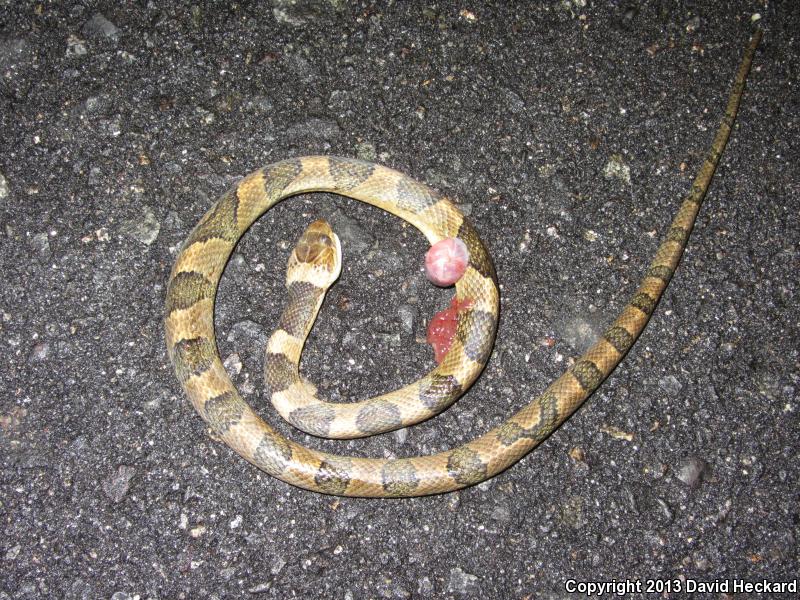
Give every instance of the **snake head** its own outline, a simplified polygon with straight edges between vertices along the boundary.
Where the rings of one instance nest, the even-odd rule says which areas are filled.
[[[339,276],[341,271],[341,246],[339,238],[325,220],[320,219],[310,224],[299,239],[289,259],[287,267],[287,286],[296,281],[306,281],[324,289],[329,288]]]

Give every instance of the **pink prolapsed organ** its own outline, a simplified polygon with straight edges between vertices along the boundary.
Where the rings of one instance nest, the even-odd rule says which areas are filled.
[[[433,347],[436,363],[440,364],[442,360],[449,350],[456,333],[459,313],[470,308],[473,304],[471,300],[466,300],[460,303],[457,298],[453,298],[449,307],[436,313],[432,318],[428,325],[426,341]]]
[[[462,240],[455,238],[447,238],[432,245],[425,255],[425,269],[426,275],[431,282],[440,287],[447,287],[456,283],[463,275],[466,269],[469,258],[467,246]]]

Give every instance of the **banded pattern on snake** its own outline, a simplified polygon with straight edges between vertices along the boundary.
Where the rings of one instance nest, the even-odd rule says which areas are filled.
[[[253,222],[278,201],[296,194],[317,191],[336,192],[379,207],[415,225],[432,244],[446,238],[460,238],[470,251],[466,274],[455,284],[458,301],[469,300],[468,308],[459,313],[456,341],[439,366],[420,380],[390,394],[343,409],[351,412],[346,430],[359,435],[395,428],[424,419],[450,405],[477,377],[490,356],[498,318],[499,298],[493,264],[476,232],[450,200],[422,184],[383,166],[346,158],[314,156],[283,160],[253,172],[220,198],[196,226],[182,246],[170,276],[166,297],[165,331],[168,354],[180,383],[197,411],[221,439],[245,459],[271,475],[296,486],[327,494],[374,497],[418,496],[455,490],[483,481],[510,467],[559,427],[619,364],[647,323],[678,264],[703,199],[730,134],[753,57],[762,33],[756,30],[743,56],[722,122],[702,166],[636,292],[603,336],[537,397],[502,424],[462,446],[432,455],[393,459],[347,457],[314,450],[285,438],[261,419],[241,397],[225,371],[217,351],[214,328],[214,300],[221,275],[234,246]],[[299,384],[295,363],[317,305],[318,273],[308,276],[307,286],[294,284],[292,306],[303,307],[299,314],[282,317],[280,328],[270,342],[266,376],[272,399],[277,404]],[[325,257],[336,242],[322,226],[314,223],[301,243],[300,260],[311,264],[313,258]],[[289,419],[314,433],[335,434],[337,426],[324,407],[288,415]]]

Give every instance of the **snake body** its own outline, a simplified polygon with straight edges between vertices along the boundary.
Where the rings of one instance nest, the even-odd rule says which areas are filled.
[[[436,222],[440,224],[428,236],[435,242],[443,233],[452,232],[469,243],[470,262],[464,275],[456,284],[456,298],[470,298],[470,310],[464,312],[453,344],[445,358],[432,372],[414,383],[375,398],[350,403],[332,403],[317,398],[315,387],[300,377],[299,366],[301,351],[328,288],[337,277],[341,266],[338,238],[324,220],[316,221],[306,230],[291,255],[287,270],[288,299],[277,330],[269,339],[265,360],[265,380],[271,401],[281,416],[302,431],[322,437],[344,439],[369,436],[414,424],[434,416],[452,404],[476,379],[486,362],[493,345],[499,307],[499,296],[494,269],[487,253],[477,236],[452,204],[436,199]],[[360,168],[374,170],[376,166],[359,163]],[[329,167],[340,159],[328,159]],[[426,225],[432,220],[424,218]]]
[[[278,201],[300,193],[324,191],[348,196],[389,211],[417,227],[432,244],[446,238],[460,238],[470,251],[467,272],[456,285],[456,297],[470,306],[459,314],[456,341],[438,367],[417,382],[386,396],[350,408],[350,431],[362,436],[378,425],[383,430],[404,426],[449,406],[477,377],[490,356],[498,318],[499,300],[494,266],[476,232],[449,199],[397,171],[371,163],[346,158],[313,156],[290,159],[271,164],[248,175],[214,204],[184,242],[171,272],[166,297],[166,346],[178,379],[197,412],[227,445],[258,468],[290,484],[325,494],[372,497],[418,496],[457,490],[492,477],[518,461],[559,427],[618,365],[646,325],[677,266],[732,127],[761,31],[755,32],[743,56],[723,118],[706,158],[634,295],[602,337],[538,396],[500,425],[456,448],[425,456],[391,459],[349,457],[318,451],[289,440],[265,423],[241,397],[224,369],[217,350],[214,329],[214,301],[220,277],[234,246],[253,222]],[[304,306],[305,316],[284,317],[270,342],[266,376],[271,397],[276,404],[298,384],[295,361],[305,336],[310,293],[296,288],[296,306]],[[318,406],[289,418],[313,432],[330,434],[332,419]],[[312,230],[313,244],[301,252],[304,261],[314,254],[325,254],[324,232]],[[313,276],[307,283],[319,287]]]

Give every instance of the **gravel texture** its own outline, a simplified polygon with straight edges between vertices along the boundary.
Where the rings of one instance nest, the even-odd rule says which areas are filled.
[[[329,598],[562,598],[567,580],[796,580],[800,529],[798,261],[799,177],[798,6],[791,2],[348,2],[338,0],[213,3],[0,2],[0,422],[0,599]],[[295,489],[258,472],[214,439],[185,399],[165,356],[162,321],[164,287],[178,246],[212,201],[239,177],[265,163],[296,155],[330,153],[382,161],[457,197],[491,249],[503,287],[502,315],[497,344],[485,373],[468,394],[444,415],[418,427],[369,440],[338,443],[311,439],[280,424],[280,430],[317,447],[373,456],[406,456],[449,448],[500,422],[566,368],[626,303],[713,137],[756,12],[765,31],[735,129],[679,271],[640,340],[617,371],[572,419],[526,459],[492,481],[455,494],[401,501],[336,499]],[[432,353],[422,340],[428,318],[450,299],[423,279],[424,238],[392,216],[349,200],[322,194],[291,199],[272,210],[247,233],[227,269],[218,296],[217,327],[221,354],[244,396],[275,423],[261,390],[262,347],[279,315],[287,253],[306,224],[321,215],[333,221],[343,240],[346,267],[327,300],[304,357],[303,371],[328,397],[347,401],[396,387],[430,369]]]

